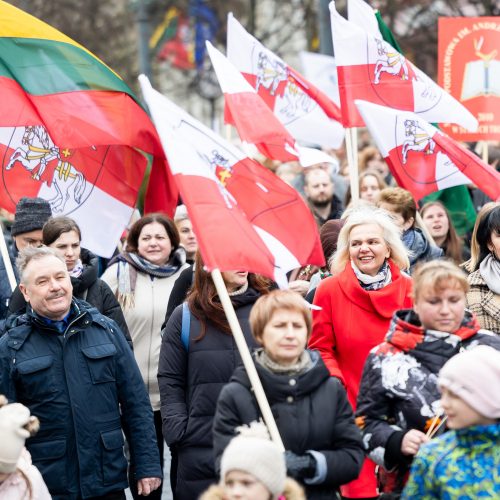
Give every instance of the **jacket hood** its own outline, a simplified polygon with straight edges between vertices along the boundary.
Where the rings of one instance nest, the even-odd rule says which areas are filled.
[[[387,343],[401,351],[408,352],[417,349],[427,340],[430,334],[428,330],[424,329],[416,313],[411,309],[400,310],[395,312],[385,339]],[[466,310],[460,328],[448,336],[455,337],[459,340],[465,340],[473,336],[480,330],[480,326],[475,316],[470,312]],[[447,335],[443,333],[443,338]]]
[[[410,252],[409,258],[410,260],[410,264],[413,265],[419,260],[424,259],[429,259],[438,258],[443,256],[443,252],[440,248],[430,244],[423,233],[419,228],[413,228],[405,231],[402,236],[402,241]]]
[[[285,402],[289,396],[299,399],[311,393],[326,380],[330,377],[329,372],[317,351],[308,351],[311,357],[312,365],[309,369],[302,373],[297,375],[292,375],[278,374],[271,372],[258,363],[254,363],[264,388],[270,404],[275,403]],[[251,384],[244,366],[241,364],[236,369],[231,379],[231,382],[236,382],[251,390]],[[296,384],[290,386],[290,379],[296,379]]]
[[[98,257],[88,250],[83,248],[81,248],[80,258],[82,262],[83,268],[82,274],[77,277],[71,277],[71,282],[73,286],[73,292],[76,296],[82,294],[84,291],[89,289],[98,278]]]

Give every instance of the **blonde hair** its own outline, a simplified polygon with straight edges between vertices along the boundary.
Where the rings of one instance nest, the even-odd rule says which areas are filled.
[[[413,296],[416,301],[425,289],[431,288],[435,293],[453,285],[457,288],[461,288],[465,294],[469,291],[469,285],[465,273],[454,263],[448,260],[433,260],[417,266],[415,271],[412,275],[413,281]]]
[[[413,225],[416,222],[417,206],[413,197],[409,191],[399,187],[389,187],[384,189],[380,192],[378,201],[376,206],[380,207],[382,203],[385,203],[393,206],[394,211],[402,216],[405,222],[413,218]]]
[[[265,295],[261,296],[255,303],[251,310],[249,321],[252,333],[257,342],[261,340],[265,328],[277,310],[297,311],[302,314],[307,328],[308,339],[312,330],[312,318],[310,310],[307,304],[300,294],[291,290],[274,290]]]
[[[337,251],[334,255],[331,261],[332,270],[335,274],[343,271],[350,258],[349,253],[349,239],[352,229],[360,225],[369,224],[377,224],[382,230],[383,238],[390,251],[390,257],[399,269],[404,270],[410,267],[408,252],[401,239],[401,234],[400,230],[391,218],[387,212],[381,209],[370,207],[360,207],[350,211],[346,219],[346,222],[339,234],[337,245]]]

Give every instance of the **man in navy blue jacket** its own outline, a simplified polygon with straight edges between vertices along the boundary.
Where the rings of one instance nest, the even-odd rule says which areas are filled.
[[[138,368],[127,342],[115,323],[87,304],[72,297],[72,286],[64,261],[51,248],[28,248],[21,252],[17,264],[21,277],[20,288],[29,305],[25,314],[18,316],[0,340],[0,390],[9,400],[22,403],[40,419],[41,431],[26,443],[34,464],[39,468],[53,498],[57,500],[98,499],[125,499],[124,490],[127,486],[127,463],[123,451],[124,439],[122,429],[126,433],[136,477],[129,479],[137,481],[139,493],[146,495],[161,485],[162,472],[160,468],[151,405]]]

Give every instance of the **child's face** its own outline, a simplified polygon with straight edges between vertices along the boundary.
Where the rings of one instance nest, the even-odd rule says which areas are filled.
[[[446,426],[450,429],[460,429],[472,426],[493,424],[496,420],[487,418],[476,411],[458,396],[446,388],[442,388],[441,401],[441,405],[447,416]]]
[[[251,474],[237,470],[232,470],[226,474],[224,491],[225,489],[224,500],[270,500],[271,494],[267,488]]]

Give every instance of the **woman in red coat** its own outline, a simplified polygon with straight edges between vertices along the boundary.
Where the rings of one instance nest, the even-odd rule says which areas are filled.
[[[313,332],[308,346],[319,351],[332,376],[340,378],[346,387],[350,403],[355,408],[363,367],[369,351],[383,340],[394,312],[401,308],[412,307],[411,290],[411,279],[401,271],[410,267],[406,249],[401,241],[399,230],[385,211],[363,208],[351,212],[339,236],[337,250],[332,262],[333,276],[322,281],[316,292],[314,304],[322,308],[313,314]],[[359,478],[341,488],[344,498],[376,498],[378,494],[373,462],[366,460]]]

